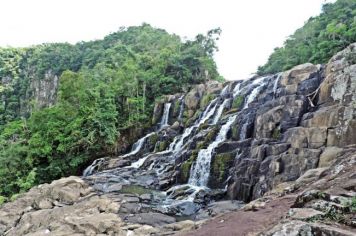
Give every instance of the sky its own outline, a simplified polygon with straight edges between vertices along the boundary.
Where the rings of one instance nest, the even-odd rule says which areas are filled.
[[[320,14],[322,4],[326,2],[334,2],[335,0],[185,0],[0,0],[0,46],[23,47],[42,43],[57,42],[66,42],[73,43],[103,38],[107,34],[117,31],[122,26],[140,25],[144,22],[179,35],[183,38],[191,39],[199,33],[205,33],[209,30],[218,27],[222,28],[222,34],[218,43],[219,51],[214,55],[221,75],[230,80],[243,79],[256,71],[258,66],[264,64],[275,47],[282,46],[285,39],[304,24],[310,17]]]

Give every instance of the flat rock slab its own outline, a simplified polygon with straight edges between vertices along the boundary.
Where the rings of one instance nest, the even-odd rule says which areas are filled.
[[[126,216],[124,219],[124,221],[129,223],[146,225],[155,226],[161,226],[167,224],[175,223],[176,221],[177,220],[173,217],[158,213],[154,213],[150,212],[152,213],[143,213],[132,215]]]
[[[292,219],[302,220],[306,220],[311,218],[313,217],[320,216],[324,215],[324,213],[320,211],[310,208],[292,208],[289,213]]]

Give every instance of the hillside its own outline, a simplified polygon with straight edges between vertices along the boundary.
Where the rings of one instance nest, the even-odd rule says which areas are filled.
[[[319,16],[310,18],[303,27],[295,31],[284,43],[283,47],[277,48],[274,51],[270,56],[266,64],[258,68],[258,74],[263,74],[276,73],[280,71],[288,70],[297,65],[309,62],[316,64],[325,63],[336,53],[356,41],[356,0],[339,0],[334,3],[328,3],[323,5],[322,12]]]
[[[221,79],[218,74],[212,56],[216,49],[215,40],[220,33],[219,29],[210,31],[206,36],[198,35],[195,40],[183,42],[178,36],[169,34],[165,31],[146,24],[136,27],[122,28],[119,32],[109,35],[102,40],[73,44],[48,44],[25,48],[0,48],[0,196],[10,197],[14,194],[28,190],[32,186],[70,175],[79,175],[86,166],[99,156],[116,155],[124,151],[151,125],[151,117],[154,104],[162,95],[185,91],[192,85],[209,80]]]

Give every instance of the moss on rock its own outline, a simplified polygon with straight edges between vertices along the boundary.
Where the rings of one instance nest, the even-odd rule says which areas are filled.
[[[275,128],[272,133],[272,138],[278,140],[279,140],[281,136],[280,129],[279,128]]]
[[[187,183],[189,179],[190,174],[190,170],[193,163],[197,158],[199,151],[200,150],[193,150],[190,157],[184,162],[181,164],[178,181],[180,182],[178,183]]]
[[[169,142],[167,141],[159,141],[156,146],[155,148],[155,152],[160,152],[166,150],[167,146],[168,148]]]
[[[215,156],[212,161],[211,168],[210,186],[214,188],[219,188],[223,187],[224,182],[228,176],[230,167],[233,165],[234,159],[234,154],[230,152],[231,153],[222,153]]]
[[[187,127],[192,125],[195,121],[196,120],[198,119],[202,112],[199,108],[190,119],[188,119],[184,122],[184,126]]]
[[[199,150],[205,148],[207,148],[210,143],[214,140],[219,130],[219,128],[218,126],[214,126],[205,136],[204,139],[196,143],[196,149]],[[199,129],[202,130],[202,128]]]
[[[150,145],[154,145],[153,146],[157,143],[158,139],[158,135],[159,134],[155,133],[150,136],[149,137],[149,141]]]
[[[173,111],[174,117],[177,117],[179,115],[180,105],[180,100],[178,99],[177,98],[174,102],[173,107]]]
[[[244,101],[244,97],[241,95],[237,96],[236,96],[233,101],[232,106],[233,109],[240,109]]]
[[[216,95],[211,93],[207,93],[209,94],[204,95],[200,102],[200,107],[202,108],[206,107],[209,103],[211,101],[216,97]]]

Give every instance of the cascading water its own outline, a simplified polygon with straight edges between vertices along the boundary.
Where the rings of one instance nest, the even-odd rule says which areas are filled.
[[[244,109],[248,108],[249,104],[254,101],[256,97],[257,97],[264,86],[266,82],[265,83],[265,78],[267,77],[261,77],[252,82],[252,85],[260,84],[258,86],[254,88],[250,94],[248,95],[248,99],[247,97],[243,110]]]
[[[240,140],[242,140],[246,139],[247,127],[248,123],[246,121],[242,126],[240,132],[240,138],[239,136]]]
[[[279,80],[281,79],[282,73],[279,73],[277,76],[277,77],[274,83],[273,90],[274,97],[276,97],[276,94],[278,87]]]
[[[146,157],[141,158],[135,162],[134,162],[129,166],[127,167],[131,168],[129,167],[133,168],[137,168],[136,169],[141,167],[147,159],[149,156],[149,155],[144,156]]]
[[[139,152],[146,141],[146,139],[156,133],[154,132],[152,132],[141,138],[133,144],[132,149],[130,152],[122,156],[123,157],[125,157],[137,154]]]
[[[230,85],[226,85],[222,90],[220,93],[220,96],[223,97],[227,95],[229,86]]]
[[[217,97],[208,104],[200,116],[190,127],[186,127],[181,135],[174,137],[174,140],[166,150],[159,152],[146,152],[136,161],[125,167],[115,167],[97,172],[97,170],[103,160],[97,160],[83,172],[87,179],[97,185],[99,189],[104,189],[109,191],[111,187],[116,188],[115,184],[134,185],[142,186],[148,189],[165,189],[167,181],[171,181],[171,176],[179,169],[179,165],[183,165],[186,156],[182,156],[183,154],[191,155],[190,144],[199,141],[209,130],[204,127],[198,128],[209,120],[209,125],[216,125],[220,130],[212,143],[205,149],[200,149],[196,161],[190,168],[190,177],[187,184],[171,186],[171,188],[165,191],[159,191],[162,196],[149,203],[151,208],[156,211],[160,206],[159,213],[166,210],[167,214],[184,215],[192,215],[200,208],[196,200],[201,201],[203,196],[213,194],[217,191],[224,191],[224,189],[214,189],[213,191],[207,187],[211,169],[211,161],[215,154],[215,149],[227,139],[227,134],[231,128],[232,124],[237,120],[241,121],[242,116],[249,118],[245,111],[236,112],[230,109],[229,104],[233,98],[246,94],[244,108],[247,108],[249,104],[255,101],[271,77],[262,77],[252,81],[236,82],[232,90],[232,83],[224,87]],[[151,133],[139,139],[132,147],[132,150],[125,155],[118,158],[120,162],[122,157],[141,154],[148,137],[155,133]],[[164,104],[163,113],[159,125],[159,130],[168,125],[171,107],[171,103]],[[184,95],[179,98],[179,112],[177,117],[179,122],[183,118],[184,106]],[[245,139],[247,130],[251,121],[251,120],[241,125],[240,141]],[[161,131],[157,133],[161,142],[165,137],[174,134],[173,129],[168,132]],[[225,108],[235,113],[228,118],[221,122]],[[227,180],[219,185],[226,188]],[[246,91],[252,91],[247,95]]]
[[[230,100],[231,99],[225,99],[221,105],[219,107],[213,119],[212,124],[217,124],[217,123],[219,120],[223,112]]]
[[[158,154],[166,154],[171,152],[174,154],[176,154],[180,152],[183,146],[184,142],[185,139],[190,136],[193,131],[211,117],[215,112],[217,104],[216,103],[217,99],[213,99],[209,104],[201,117],[193,126],[186,128],[181,136],[179,136],[175,137],[174,141],[172,142],[167,150],[157,153]],[[133,163],[132,163],[130,167],[135,168],[140,168],[147,159],[149,157],[147,156],[141,158],[137,161]],[[127,153],[125,156],[128,155]],[[151,135],[153,134],[152,132]]]
[[[164,127],[168,126],[169,115],[170,111],[171,103],[165,103],[164,105],[164,109],[160,124],[160,129],[164,128]]]
[[[93,172],[104,160],[104,158],[100,158],[95,160],[94,160],[92,164],[86,168],[83,172],[83,176],[85,177],[93,174]]]
[[[184,142],[185,139],[190,136],[194,129],[195,129],[198,127],[211,117],[215,112],[217,106],[216,101],[217,103],[217,99],[215,99],[211,101],[203,113],[203,114],[200,118],[193,126],[186,128],[181,136],[175,138],[175,139],[170,145],[169,150],[173,152],[174,154],[179,152],[183,146]]]
[[[199,125],[205,123],[206,120],[209,119],[212,114],[214,114],[216,107],[217,98],[214,99],[209,103],[207,107],[198,121]]]
[[[240,94],[241,90],[241,83],[238,83],[234,88],[233,92],[233,96],[234,98]]]
[[[236,116],[232,116],[228,119],[227,123],[222,126],[214,142],[213,142],[209,145],[207,149],[201,149],[198,154],[197,160],[190,174],[190,177],[188,183],[195,186],[207,186],[208,181],[210,173],[210,168],[212,153],[217,146],[226,140],[226,136],[237,116],[235,115]]]
[[[184,95],[183,95],[179,98],[180,106],[179,111],[178,120],[181,121],[183,117],[184,107]]]

